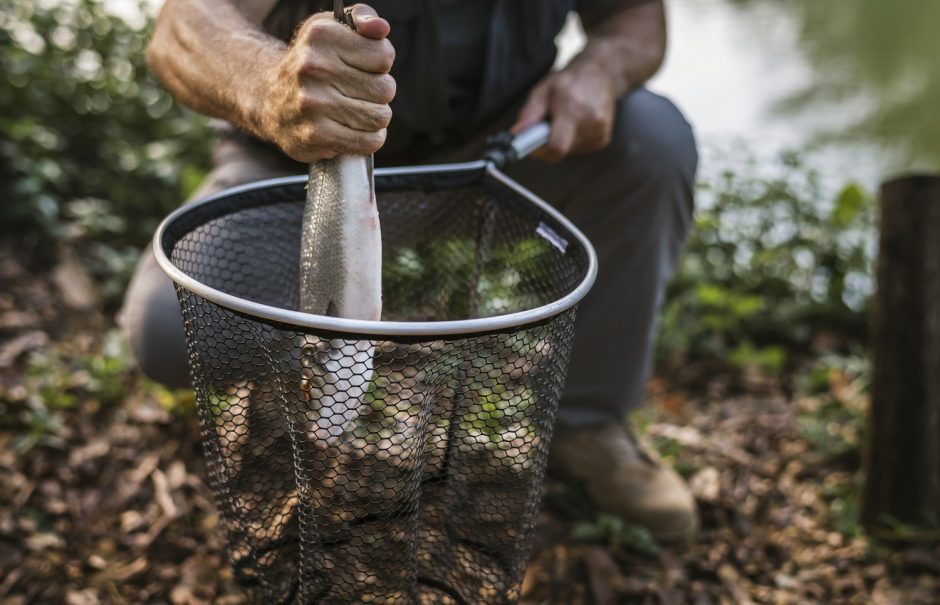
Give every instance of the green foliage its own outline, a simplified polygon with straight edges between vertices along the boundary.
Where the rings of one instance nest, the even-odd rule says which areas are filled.
[[[798,423],[800,433],[825,459],[834,460],[849,458],[855,461],[860,460],[860,451],[868,403],[868,363],[864,358],[825,355],[812,363],[800,378],[800,390],[808,395],[803,401]]]
[[[193,190],[207,166],[209,131],[205,120],[179,108],[145,67],[144,52],[151,26],[146,17],[133,24],[105,11],[103,0],[63,0],[59,2],[10,1],[0,16],[0,191],[0,235],[17,237],[42,247],[63,240],[75,246],[108,299],[119,298],[132,265],[159,220]],[[791,351],[808,349],[814,335],[826,330],[853,342],[863,338],[872,244],[872,202],[859,186],[849,185],[836,196],[827,195],[814,172],[792,154],[775,163],[768,176],[755,162],[736,162],[736,169],[705,180],[696,225],[664,310],[659,350],[664,358],[718,356],[740,365],[757,365],[772,372],[786,367]],[[522,276],[551,261],[551,248],[535,238],[491,251],[485,267],[477,267],[474,240],[456,239],[408,248],[386,263],[382,279],[404,300],[388,300],[385,307],[412,314],[408,318],[441,319],[496,314],[539,303],[537,293],[528,291]],[[480,274],[477,293],[469,290]],[[423,317],[437,308],[439,317]]]
[[[657,556],[662,549],[646,528],[628,525],[617,516],[605,513],[598,513],[594,519],[589,521],[581,521],[574,526],[573,534],[576,539],[583,541],[627,548],[651,556]]]
[[[862,483],[860,475],[857,475],[850,480],[827,480],[821,491],[822,496],[828,500],[829,505],[828,520],[829,524],[834,530],[847,537],[857,537],[863,533],[861,522]]]
[[[862,534],[861,519],[862,480],[860,470],[862,445],[868,402],[869,369],[868,360],[860,356],[840,356],[829,354],[816,359],[801,371],[796,386],[803,396],[798,400],[800,409],[797,419],[797,428],[801,437],[808,442],[813,453],[821,457],[819,463],[831,471],[826,475],[820,494],[828,503],[827,523],[832,529],[847,537],[856,537]]]
[[[118,405],[129,391],[133,382],[132,362],[126,345],[117,330],[113,330],[104,336],[98,349],[88,354],[72,355],[63,350],[56,349],[33,352],[29,357],[24,372],[22,388],[9,391],[0,402],[0,424],[13,423],[23,427],[14,446],[17,451],[23,452],[37,445],[55,445],[57,436],[63,428],[60,412],[81,406],[89,414],[98,409]],[[11,414],[7,417],[4,410]]]
[[[523,278],[542,274],[558,253],[542,238],[531,238],[508,244],[495,245],[478,257],[478,247],[475,240],[468,238],[450,238],[418,243],[414,246],[400,249],[393,258],[385,260],[382,272],[385,311],[400,314],[407,320],[424,319],[428,320],[465,319],[471,317],[485,317],[533,308],[546,302],[536,280]],[[437,313],[432,317],[424,317],[431,312]]]
[[[783,109],[804,114],[818,114],[821,110],[846,119],[833,121],[821,128],[823,140],[872,142],[886,149],[901,151],[908,161],[914,161],[932,169],[940,168],[940,122],[935,117],[937,104],[940,99],[940,62],[933,60],[940,51],[940,40],[936,25],[940,19],[940,3],[915,0],[854,0],[846,2],[820,2],[816,0],[797,0],[773,4],[794,15],[799,29],[800,44],[811,70],[807,86],[783,105]]]
[[[818,175],[797,156],[789,153],[768,167],[740,161],[735,171],[728,170],[701,183],[698,213],[683,261],[669,290],[663,313],[659,345],[660,358],[721,357],[740,365],[756,365],[772,371],[784,369],[790,351],[807,351],[819,334],[830,334],[845,342],[859,342],[864,338],[866,308],[871,289],[870,267],[874,248],[873,200],[859,185],[849,184],[834,196],[827,195]]]
[[[103,0],[67,0],[59,2],[8,0],[0,16],[0,140],[0,236],[15,236],[43,246],[60,237],[76,243],[97,276],[125,274],[140,246],[147,241],[160,218],[180,203],[207,163],[209,132],[205,120],[180,109],[145,67],[144,52],[150,29],[148,19],[140,18],[141,24],[131,24],[105,11]],[[110,295],[124,284],[110,284]]]

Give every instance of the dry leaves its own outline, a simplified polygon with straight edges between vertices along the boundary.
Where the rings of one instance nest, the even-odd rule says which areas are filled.
[[[702,514],[703,527],[699,540],[686,551],[654,553],[628,534],[590,543],[573,538],[575,525],[594,520],[596,514],[577,488],[552,480],[522,590],[522,604],[775,604],[838,603],[923,605],[940,602],[940,549],[927,544],[892,552],[874,547],[865,537],[853,535],[847,494],[857,487],[854,464],[822,455],[800,431],[800,415],[815,413],[819,402],[797,397],[765,378],[748,375],[742,383],[710,371],[690,372],[686,375],[659,377],[654,392],[655,415],[648,424],[647,436],[688,476]],[[111,319],[97,312],[74,313],[58,301],[60,289],[77,288],[28,271],[9,256],[0,255],[0,604],[59,603],[74,605],[106,603],[247,604],[227,562],[202,464],[197,424],[194,417],[168,411],[163,402],[132,375],[120,403],[106,405],[83,391],[87,376],[61,381],[72,396],[60,410],[43,410],[25,389],[24,362],[29,350],[83,352],[94,350]],[[863,396],[853,382],[836,375],[831,382],[837,398],[856,399]],[[38,428],[43,438],[23,440]]]

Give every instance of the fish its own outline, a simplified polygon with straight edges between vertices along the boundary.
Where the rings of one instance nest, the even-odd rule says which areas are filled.
[[[372,156],[342,155],[311,164],[302,221],[299,281],[299,309],[304,312],[341,318],[379,321],[382,313],[382,245],[380,221],[375,194]],[[316,417],[313,437],[333,441],[346,432],[359,416],[365,394],[374,377],[375,342],[369,340],[333,338],[306,343],[303,364],[313,387],[309,399],[314,405]]]

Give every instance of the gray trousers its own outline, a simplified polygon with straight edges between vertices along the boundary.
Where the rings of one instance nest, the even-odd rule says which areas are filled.
[[[642,400],[650,364],[657,314],[692,221],[694,180],[698,156],[691,128],[673,103],[642,88],[619,101],[612,143],[602,151],[570,157],[555,166],[529,159],[509,168],[509,175],[563,212],[591,239],[599,256],[599,272],[595,287],[579,305],[574,353],[560,410],[560,423],[575,427],[619,420]],[[172,282],[161,272],[149,248],[143,253],[126,294],[120,321],[140,367],[150,377],[171,387],[185,387],[190,383],[180,311]],[[255,151],[247,144],[225,139],[216,147],[212,170],[193,198],[197,199],[242,183],[298,173],[297,165],[273,154]],[[439,162],[478,159],[482,138],[457,150],[427,160]]]

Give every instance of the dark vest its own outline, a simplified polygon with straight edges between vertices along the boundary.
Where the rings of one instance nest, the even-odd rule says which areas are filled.
[[[382,156],[395,158],[396,162],[415,161],[437,149],[462,141],[523,99],[532,85],[552,67],[556,52],[554,39],[563,26],[566,16],[577,4],[576,0],[495,0],[490,23],[490,34],[481,84],[472,119],[453,120],[450,115],[447,96],[446,71],[442,65],[441,36],[448,34],[437,29],[438,3],[433,0],[373,0],[368,3],[391,24],[390,38],[396,50],[396,60],[392,73],[397,83],[397,95],[392,104],[394,116]],[[331,9],[332,2],[321,0],[282,0],[263,24],[267,32],[283,40],[289,40],[299,23],[314,12]]]

